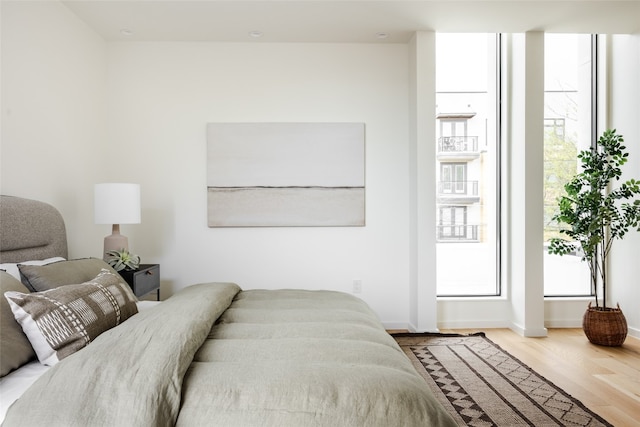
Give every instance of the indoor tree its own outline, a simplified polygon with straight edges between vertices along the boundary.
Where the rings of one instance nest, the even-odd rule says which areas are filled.
[[[620,180],[622,173],[621,167],[627,162],[628,156],[622,135],[616,134],[616,129],[605,131],[598,141],[597,146],[580,152],[578,158],[582,165],[582,171],[573,177],[564,187],[566,194],[560,197],[558,205],[560,211],[552,218],[564,227],[559,232],[569,238],[554,238],[550,239],[549,254],[564,255],[574,251],[577,243],[582,250],[582,260],[588,263],[593,283],[600,283],[602,287],[602,308],[596,291],[596,308],[607,311],[606,301],[608,281],[606,263],[614,241],[623,238],[630,229],[640,229],[640,180],[630,179],[613,189],[612,182]]]

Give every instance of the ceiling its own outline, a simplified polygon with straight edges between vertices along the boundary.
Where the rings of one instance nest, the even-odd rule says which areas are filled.
[[[61,2],[108,41],[209,41],[232,42],[305,42],[372,43],[407,43],[415,31],[470,32],[514,32],[537,31],[591,33],[640,33],[640,0],[571,0],[567,1],[547,0],[443,0],[409,1],[398,0],[376,1],[363,0],[347,1],[315,0],[198,0],[143,0],[139,1],[117,0],[65,0]]]

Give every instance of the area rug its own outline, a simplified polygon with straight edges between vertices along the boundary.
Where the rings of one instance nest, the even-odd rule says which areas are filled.
[[[525,425],[538,427],[547,426],[612,426],[608,422],[588,409],[580,402],[515,358],[487,338],[481,333],[470,335],[414,334],[393,334],[395,339],[427,382],[438,399],[461,426],[516,426]]]

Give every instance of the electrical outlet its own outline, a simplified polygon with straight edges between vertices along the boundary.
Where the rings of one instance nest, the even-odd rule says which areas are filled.
[[[356,280],[353,280],[353,293],[361,293],[362,291],[362,280],[358,279],[354,279]]]

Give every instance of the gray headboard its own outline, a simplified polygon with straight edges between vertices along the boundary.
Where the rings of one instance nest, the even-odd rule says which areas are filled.
[[[0,263],[17,263],[23,261],[44,259],[57,256],[67,258],[68,254],[65,224],[63,218],[57,209],[50,205],[39,201],[10,196],[0,195]]]

